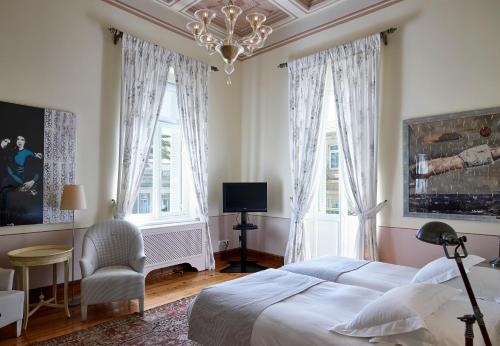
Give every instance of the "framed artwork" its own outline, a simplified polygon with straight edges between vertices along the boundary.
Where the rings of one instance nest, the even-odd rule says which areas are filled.
[[[500,107],[494,108],[433,116],[406,120],[403,122],[404,216],[487,221],[500,221]]]
[[[59,210],[60,197],[64,184],[73,183],[75,179],[75,156],[76,118],[73,113],[44,108],[33,107],[4,102],[0,103],[0,226],[10,226],[47,223],[70,222],[72,217],[68,212]]]

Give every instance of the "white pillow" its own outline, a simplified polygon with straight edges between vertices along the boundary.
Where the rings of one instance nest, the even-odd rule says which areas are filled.
[[[458,267],[454,259],[449,259],[445,257],[441,257],[427,264],[417,272],[410,283],[441,283],[452,279],[460,275]],[[474,255],[470,255],[462,260],[467,273],[471,267],[485,260],[484,258]]]
[[[424,318],[432,313],[451,298],[459,294],[460,290],[444,285],[423,283],[419,284],[407,285],[394,288],[388,291],[381,296],[364,307],[352,320],[341,323],[329,330],[345,335],[363,337],[374,337],[399,334],[411,332],[426,327],[424,323]]]

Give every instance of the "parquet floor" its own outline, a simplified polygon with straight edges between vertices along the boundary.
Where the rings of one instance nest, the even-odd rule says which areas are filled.
[[[88,311],[88,319],[85,323],[80,320],[80,306],[71,308],[71,318],[65,318],[63,309],[54,309],[44,308],[40,310],[30,318],[27,331],[20,338],[15,338],[15,324],[0,329],[0,346],[15,345],[28,345],[79,330],[138,311],[138,305],[136,301],[130,302],[120,302],[89,306]],[[192,272],[175,273],[166,275],[155,272],[149,273],[146,284],[145,309],[150,309],[197,293],[207,286],[237,278],[246,274],[237,274],[221,273],[220,270],[227,265],[227,261],[219,260],[215,271]],[[271,259],[262,259],[259,263],[266,266],[276,268],[283,264]],[[75,287],[77,293],[79,288]]]

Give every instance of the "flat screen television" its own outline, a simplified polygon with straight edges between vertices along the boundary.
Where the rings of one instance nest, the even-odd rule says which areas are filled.
[[[223,212],[267,212],[267,182],[251,182],[253,183],[245,182],[243,183],[223,183]]]

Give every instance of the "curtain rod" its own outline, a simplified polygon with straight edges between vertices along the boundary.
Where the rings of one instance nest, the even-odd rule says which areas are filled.
[[[383,44],[387,46],[388,44],[388,35],[394,33],[397,29],[396,27],[392,27],[388,29],[381,32],[380,31],[380,36],[383,43]],[[277,67],[281,69],[283,68],[287,68],[288,67],[288,63],[286,62],[282,62],[284,63],[280,63]]]
[[[123,35],[123,32],[115,28],[111,27],[109,29],[113,36],[113,42],[115,45],[118,44],[119,40],[122,39]],[[211,66],[211,71],[216,72],[220,71],[219,70],[216,66]]]

